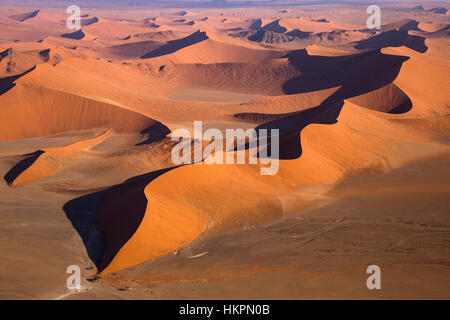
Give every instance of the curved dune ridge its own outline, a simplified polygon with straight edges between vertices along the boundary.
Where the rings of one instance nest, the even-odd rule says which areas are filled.
[[[204,64],[221,63],[234,62],[232,63],[252,62],[280,58],[285,54],[282,51],[262,49],[253,49],[222,42],[210,39],[206,40],[179,50],[171,54],[164,55],[160,58],[162,63],[163,61],[175,63],[200,63]]]
[[[54,174],[56,171],[64,166],[62,159],[72,159],[84,154],[88,153],[89,149],[99,144],[112,135],[111,129],[94,138],[85,140],[84,140],[62,147],[49,148],[37,151],[31,155],[28,156],[17,165],[9,171],[5,177],[5,179],[10,185],[16,186],[31,181],[37,180]],[[23,166],[26,162],[27,166]]]
[[[80,40],[84,38],[85,37],[85,33],[81,29],[70,33],[68,33],[62,34],[61,37],[64,38],[76,40]]]
[[[157,62],[162,63],[201,63],[205,64],[231,62],[245,62],[275,59],[283,56],[286,52],[275,50],[271,50],[260,48],[247,48],[247,47],[210,38],[205,32],[198,31],[184,38],[166,41],[150,40],[130,42],[105,48],[93,49],[105,56],[121,59],[152,59],[153,64]]]
[[[412,107],[412,103],[409,97],[400,89],[396,85],[392,83],[381,88],[359,96],[349,99],[349,101],[357,105],[383,112],[396,114],[408,112]]]
[[[403,62],[417,73],[414,78],[419,78],[424,71],[418,54],[419,60],[410,51],[387,55],[379,53],[334,58],[334,63],[343,63],[355,65],[356,61],[378,69],[380,74],[365,78],[354,76],[360,81],[358,89],[347,75],[344,82],[320,106],[297,112],[281,115],[250,114],[246,116],[260,123],[259,128],[281,128],[280,165],[278,175],[260,177],[260,166],[244,165],[231,166],[198,164],[178,167],[142,182],[139,192],[143,206],[132,210],[134,215],[139,217],[134,233],[124,245],[108,249],[108,255],[102,258],[100,273],[105,274],[160,257],[182,247],[202,235],[208,235],[235,229],[247,225],[276,219],[319,198],[336,183],[348,175],[362,172],[379,171],[398,166],[412,158],[443,152],[449,148],[430,141],[429,135],[407,127],[395,118],[414,109],[413,101],[405,91],[399,78],[403,78]],[[127,197],[119,199],[112,194],[106,193],[102,200],[109,208],[124,206],[129,201]],[[112,231],[102,231],[107,243],[112,243]],[[117,185],[116,189],[127,190],[127,185]],[[113,215],[118,219],[126,219],[118,212]],[[439,112],[439,104],[429,112]],[[380,68],[380,64],[385,59],[386,67]],[[412,62],[406,61],[405,56],[411,56]],[[169,199],[171,194],[177,194],[176,199]],[[342,103],[339,97],[350,99]],[[331,70],[326,65],[320,64],[326,70]],[[306,188],[317,184],[317,189]],[[245,197],[242,197],[241,190],[245,190]],[[391,138],[386,141],[386,134]]]
[[[83,197],[95,198],[96,226],[101,237],[102,253],[93,260],[101,276],[175,252],[196,239],[272,221],[312,206],[346,177],[398,168],[409,161],[448,151],[449,113],[449,77],[448,24],[425,18],[418,13],[414,20],[405,18],[402,10],[395,11],[379,31],[366,30],[366,26],[343,22],[356,21],[338,11],[329,16],[322,12],[316,15],[304,10],[294,19],[296,8],[290,8],[280,17],[266,8],[254,16],[240,11],[217,14],[200,10],[175,12],[127,12],[117,14],[96,7],[94,16],[82,15],[82,29],[75,31],[66,29],[64,14],[37,10],[10,16],[10,10],[0,31],[0,141],[7,145],[21,139],[40,138],[24,141],[34,147],[14,154],[20,161],[6,173],[3,180],[15,187],[30,184],[60,191],[103,190]],[[204,162],[174,167],[169,157],[174,144],[168,135],[175,128],[191,128],[193,120],[202,120],[206,128],[237,128],[278,129],[280,142],[279,172],[272,176],[261,176],[262,165],[209,165]],[[243,153],[246,158],[259,156],[245,145],[243,150],[233,150],[235,155]],[[45,144],[59,134],[73,139]],[[67,204],[79,213],[75,199]],[[216,151],[215,156],[224,156],[225,151]],[[94,178],[83,179],[95,171]]]
[[[86,17],[81,19],[80,20],[81,26],[88,26],[93,24],[99,22],[99,18],[98,17],[94,17],[88,18],[90,17]]]
[[[262,27],[263,30],[270,31],[278,33],[283,33],[287,31],[288,29],[280,25],[280,20],[276,20],[267,24]]]
[[[441,31],[449,27],[449,24],[434,23],[430,22],[431,23],[419,23],[418,28],[423,31],[431,33]]]
[[[98,52],[103,56],[119,59],[137,59],[165,45],[165,42],[161,41],[149,40],[148,41],[128,42],[130,43],[115,45],[110,47],[104,48],[100,48],[94,50]]]
[[[83,130],[93,128],[101,128],[112,129],[117,132],[138,132],[148,128],[157,123],[156,121],[140,114],[106,103],[99,102],[91,99],[76,95],[51,89],[18,84],[0,97],[0,102],[3,106],[0,110],[1,125],[0,132],[0,141],[23,139],[34,137],[50,135],[63,132]]]
[[[428,49],[425,44],[425,38],[420,36],[414,35],[409,34],[407,30],[399,30],[395,30],[387,31],[366,40],[360,40],[354,48],[362,50],[373,49],[388,47],[396,47],[405,46],[419,52],[424,53]]]
[[[50,60],[50,49],[42,50],[32,50],[24,52],[19,52],[13,48],[9,48],[5,50],[0,52],[0,75],[4,74],[8,75],[16,75],[27,71],[31,69],[36,65],[40,63],[46,62]],[[5,81],[3,80],[0,79],[0,81]]]
[[[36,10],[34,11],[25,13],[16,15],[10,16],[10,18],[16,20],[20,22],[23,22],[27,20],[35,17],[39,14],[40,10]]]
[[[407,145],[408,135],[403,129],[401,125],[393,126],[391,122],[378,114],[363,112],[355,105],[348,102],[339,116],[338,123],[330,126],[310,125],[301,132],[302,157],[290,160],[281,160],[279,173],[275,176],[261,177],[257,166],[243,165],[238,166],[210,165],[201,164],[181,167],[168,172],[151,181],[140,192],[142,201],[147,202],[143,212],[143,207],[128,209],[134,211],[139,210],[140,214],[136,213],[142,220],[131,238],[121,247],[113,248],[117,252],[109,263],[110,252],[104,257],[100,269],[102,275],[160,257],[185,245],[200,236],[237,229],[243,226],[274,220],[288,213],[293,209],[314,200],[335,183],[353,171],[360,172],[364,170],[384,170],[394,163],[403,161],[409,154],[408,148],[420,146],[415,144]],[[127,197],[119,199],[112,194],[103,198],[110,208],[124,206],[131,201]],[[386,131],[401,137],[386,143],[385,137]],[[324,186],[316,191],[308,191],[307,187],[318,183]],[[107,243],[111,243],[108,234],[113,238],[112,230],[101,234]],[[369,126],[374,121],[378,124],[375,130],[366,130],[374,126]],[[435,147],[427,151],[432,153],[442,149]],[[169,194],[176,194],[178,198],[169,200]],[[120,212],[110,211],[118,213],[113,216],[120,220]],[[119,186],[126,192],[127,185]],[[388,154],[388,160],[379,154]],[[245,197],[242,197],[241,190],[245,190]],[[367,138],[372,142],[367,145]]]

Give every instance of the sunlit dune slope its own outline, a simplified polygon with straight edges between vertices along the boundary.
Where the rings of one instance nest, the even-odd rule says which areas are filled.
[[[21,139],[33,137],[49,135],[61,132],[82,130],[92,128],[100,128],[113,129],[118,132],[126,132],[141,131],[153,125],[157,122],[144,116],[122,108],[83,97],[59,91],[24,85],[16,85],[13,89],[3,94],[0,98],[1,107],[0,112],[1,117],[0,141]]]
[[[84,140],[62,147],[49,148],[41,150],[26,159],[32,164],[22,171],[18,166],[16,172],[10,171],[9,176],[7,174],[7,179],[10,184],[16,186],[26,182],[40,179],[53,174],[60,168],[63,166],[64,159],[72,159],[84,154],[88,154],[89,149],[100,143],[112,135],[112,131],[106,131],[106,132],[92,139]]]

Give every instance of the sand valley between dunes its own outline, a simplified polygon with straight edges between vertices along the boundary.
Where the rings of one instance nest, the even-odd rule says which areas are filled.
[[[366,6],[358,4],[303,4],[225,2],[179,8],[179,2],[160,4],[81,2],[81,30],[68,30],[66,8],[60,2],[41,4],[31,1],[0,1],[0,169],[3,179],[0,188],[0,299],[247,299],[450,299],[450,27],[448,4],[413,6],[408,1],[384,4],[381,29],[372,31],[366,27]],[[275,175],[261,175],[262,164],[209,164],[207,159],[187,165],[175,165],[170,154],[177,143],[170,138],[174,130],[183,128],[192,133],[194,121],[202,121],[204,128],[279,130],[279,169]],[[365,268],[374,263],[383,269],[383,291],[367,290]],[[67,266],[81,266],[83,287],[77,292],[66,289]],[[204,142],[201,147],[206,150],[212,142]]]

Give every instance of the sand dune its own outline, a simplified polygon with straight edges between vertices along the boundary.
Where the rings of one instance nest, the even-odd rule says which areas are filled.
[[[85,34],[81,29],[70,33],[68,33],[62,34],[61,37],[76,40],[80,40],[84,38],[85,36]]]
[[[354,30],[358,29],[358,25],[354,25],[335,21],[330,21],[326,23],[321,22],[302,17],[297,18],[283,18],[279,20],[279,24],[289,30],[295,29],[299,29],[308,32],[318,33],[323,32],[329,32],[337,30]]]
[[[435,7],[437,8],[433,8],[426,11],[431,12],[437,14],[445,14],[443,15],[447,14],[448,10],[447,8],[443,7]]]
[[[6,184],[0,185],[0,194],[4,196],[0,261],[7,261],[5,283],[0,292],[24,293],[28,279],[35,279],[32,298],[45,298],[42,271],[51,279],[69,263],[83,267],[83,293],[73,293],[71,297],[108,292],[115,297],[148,296],[150,286],[172,293],[188,286],[209,288],[201,294],[216,297],[225,284],[232,293],[256,280],[259,286],[240,291],[262,293],[308,279],[314,292],[334,286],[359,293],[348,280],[368,259],[364,253],[374,253],[381,263],[392,267],[401,260],[434,267],[442,273],[426,273],[439,280],[448,278],[446,250],[430,258],[427,251],[421,256],[415,252],[425,229],[439,231],[427,249],[445,242],[448,218],[443,217],[447,187],[445,163],[433,171],[438,178],[417,182],[419,167],[397,176],[397,182],[386,190],[376,181],[397,175],[405,166],[421,159],[423,168],[432,162],[429,158],[448,153],[450,41],[446,9],[419,6],[411,9],[406,3],[383,5],[381,30],[367,30],[365,7],[334,4],[298,6],[269,2],[260,5],[218,2],[190,9],[159,3],[154,7],[138,2],[82,5],[81,30],[67,30],[64,6],[6,6],[0,12],[0,164]],[[214,156],[225,157],[226,151],[249,158],[265,159],[261,151],[274,145],[273,139],[256,149],[246,142],[225,147],[199,163],[175,166],[170,155],[176,142],[170,140],[173,130],[183,128],[193,133],[193,122],[202,120],[204,129],[278,129],[280,169],[272,176],[261,175],[264,164],[219,165],[206,163]],[[410,220],[409,205],[412,195],[426,218]],[[128,285],[143,284],[135,290],[119,291],[114,278]],[[318,265],[334,276],[329,285],[316,271]],[[401,287],[395,276],[390,279],[382,294]],[[411,273],[406,291],[419,289],[411,285],[425,273]],[[338,189],[350,180],[353,186],[364,186],[367,180],[375,182],[369,188]],[[250,265],[257,265],[249,277],[236,275]],[[36,264],[42,267],[30,276],[21,270],[34,270]],[[36,221],[29,222],[29,210],[35,210]],[[166,276],[171,284],[154,284]],[[61,246],[73,248],[61,257]],[[394,212],[386,213],[384,205],[391,204]],[[62,280],[54,287],[59,298]],[[294,270],[288,279],[283,267]],[[46,231],[59,236],[41,238]],[[203,141],[202,148],[211,148],[209,141]],[[193,271],[187,278],[175,275]],[[346,221],[351,210],[354,220]]]
[[[403,47],[404,48],[389,48],[383,49],[383,53],[402,55],[406,55],[411,58],[403,64],[402,70],[393,83],[409,95],[414,107],[410,112],[411,115],[445,115],[448,110],[448,102],[450,98],[446,85],[448,77],[448,70],[449,66],[447,62],[441,58],[429,57],[411,50]]]
[[[15,75],[26,72],[36,65],[36,64],[49,61],[50,57],[49,52],[50,54],[50,49],[44,50],[31,51],[21,52],[17,52],[14,48],[9,48],[4,51],[0,53],[0,75],[4,74],[7,75]]]
[[[414,35],[410,35],[407,30],[394,30],[390,31],[387,31],[366,40],[359,41],[355,47],[357,49],[364,50],[371,49],[375,49],[387,47],[394,47],[405,46],[412,49],[422,53],[426,52],[427,48],[425,44],[425,38],[418,36]]]
[[[302,132],[302,143],[303,155],[295,160],[284,160],[281,164],[280,172],[276,177],[260,178],[256,169],[246,165],[233,167],[196,165],[181,167],[168,172],[149,182],[144,191],[146,202],[145,214],[141,212],[139,219],[143,216],[141,223],[133,235],[120,249],[101,274],[105,274],[131,266],[164,255],[185,245],[201,235],[232,230],[244,225],[273,220],[289,212],[289,208],[295,205],[295,190],[318,181],[331,183],[341,179],[346,174],[363,170],[383,170],[393,163],[404,161],[407,157],[407,149],[411,146],[401,136],[408,140],[408,134],[399,126],[392,128],[390,121],[373,113],[367,114],[348,102],[344,107],[337,124],[329,126],[311,125]],[[398,138],[387,144],[383,134],[372,131],[366,131],[364,137],[354,132],[356,127],[361,128],[374,121],[388,132],[397,132]],[[112,208],[128,202],[129,198],[117,199],[111,197],[106,200]],[[403,151],[389,154],[389,163],[375,153],[398,149]],[[171,191],[179,195],[176,201],[166,201],[169,185]],[[237,190],[246,189],[246,200],[237,202]],[[423,152],[439,152],[439,146],[435,146]],[[364,142],[367,136],[371,136],[372,143],[368,147]],[[325,160],[330,152],[334,154],[333,161]],[[280,198],[293,200],[284,202],[280,203]],[[189,184],[189,188],[183,187],[183,183]],[[217,184],[211,185],[210,180],[214,180]],[[192,175],[196,177],[195,181],[191,180]],[[311,171],[312,167],[321,169]],[[325,146],[322,139],[327,140]],[[182,220],[182,224],[174,223]],[[302,198],[307,197],[307,191]],[[235,199],[233,202],[226,199]]]
[[[154,28],[151,28],[143,22],[138,23],[136,22],[132,23],[124,21],[120,21],[102,18],[97,22],[83,27],[84,32],[90,35],[91,37],[96,38],[107,40],[125,37],[129,35],[142,34],[150,31]]]
[[[283,33],[287,31],[287,28],[284,27],[280,25],[280,20],[276,20],[267,24],[262,27],[263,30],[271,31],[277,33]]]
[[[309,55],[329,56],[339,56],[348,55],[348,52],[341,50],[326,47],[318,45],[312,45],[305,48]]]
[[[447,28],[448,28],[449,25],[448,24],[430,23],[420,23],[418,26],[419,29],[423,31],[432,33],[435,32],[441,31]]]
[[[255,19],[251,20],[251,22],[248,28],[250,29],[254,29],[257,30],[261,28],[262,28],[263,22],[261,18],[257,18],[259,19]]]
[[[253,33],[241,32],[235,33],[236,36],[245,36],[248,40],[256,42],[275,44],[280,44],[289,42],[307,37],[310,34],[301,32],[297,29],[285,34],[277,32],[269,31],[261,29]]]
[[[411,19],[406,19],[397,22],[381,26],[381,30],[385,32],[390,31],[396,30],[401,31],[408,31],[413,30],[418,31],[419,22],[415,20]]]
[[[84,140],[62,147],[50,148],[37,151],[31,155],[26,155],[26,158],[20,162],[6,174],[5,179],[8,183],[14,186],[17,186],[26,182],[37,180],[51,175],[64,166],[64,159],[70,159],[75,158],[83,154],[87,154],[89,149],[99,144],[111,135],[111,131],[106,131],[106,132],[92,139]]]
[[[16,20],[20,22],[23,22],[27,20],[35,17],[39,14],[40,10],[36,10],[34,11],[25,13],[17,15],[10,16],[10,18]]]
[[[171,54],[162,55],[162,58],[173,63],[200,63],[204,64],[221,63],[236,63],[251,62],[281,58],[286,52],[281,51],[258,49],[252,49],[239,46],[210,39],[205,39],[204,41],[185,47]],[[159,54],[165,52],[164,46],[155,50]]]
[[[82,18],[80,22],[81,22],[81,26],[88,26],[95,23],[99,22],[99,19],[96,17],[91,17],[93,18],[85,17],[87,18]]]
[[[150,181],[144,191],[147,202],[145,214],[141,212],[142,221],[133,236],[120,248],[114,248],[117,253],[101,274],[108,273],[164,255],[188,243],[202,234],[208,234],[233,229],[245,224],[271,220],[282,215],[292,202],[278,208],[277,197],[295,197],[285,188],[287,179],[298,186],[311,183],[312,179],[331,182],[341,179],[346,174],[363,170],[383,170],[392,165],[397,166],[408,158],[441,151],[446,147],[435,144],[428,147],[422,146],[418,154],[407,154],[411,137],[418,137],[421,132],[411,132],[400,123],[394,124],[390,118],[383,116],[384,111],[391,114],[406,113],[413,107],[408,95],[391,82],[396,79],[405,58],[383,55],[379,51],[366,54],[334,58],[329,62],[337,66],[342,63],[394,71],[375,76],[373,71],[363,71],[360,67],[352,69],[372,74],[372,79],[359,78],[356,73],[352,76],[346,75],[341,87],[326,100],[325,105],[303,111],[279,115],[250,114],[237,116],[240,120],[261,123],[260,128],[280,128],[282,135],[280,153],[282,160],[280,171],[284,178],[268,178],[267,185],[259,178],[258,189],[251,189],[256,180],[254,169],[245,165],[228,169],[218,166],[193,165],[174,169]],[[175,201],[167,201],[167,187],[173,185],[174,178],[178,183],[185,181],[198,193],[207,195],[197,198],[189,194],[185,195],[189,202],[179,198]],[[292,56],[291,62],[305,72],[305,68],[330,70],[322,56],[315,67],[308,60],[312,58],[304,54]],[[365,138],[356,134],[356,127],[367,127],[367,123],[377,123],[376,128],[385,128],[380,131],[365,131],[367,135],[375,135],[369,147],[363,142]],[[232,184],[235,189],[246,189],[250,198],[238,205],[225,201],[233,196],[233,189],[222,187]],[[323,166],[321,172],[328,178],[320,177],[317,173],[313,175],[304,172],[312,163]],[[201,186],[213,176],[223,182],[215,184],[216,191]],[[331,102],[335,97],[352,97],[344,106]],[[398,137],[387,144],[383,137],[387,131]],[[184,221],[182,230],[169,221]],[[334,153],[333,164],[325,160],[330,152]],[[379,152],[388,156],[389,160],[375,156]],[[240,214],[243,210],[254,213],[244,217]],[[310,123],[333,124],[328,127],[314,125]],[[326,145],[316,141],[328,138]],[[356,79],[361,82],[359,88],[355,88]],[[212,199],[207,202],[195,202],[200,199]],[[170,234],[177,234],[177,238],[166,238]],[[373,109],[367,113],[361,107]],[[389,68],[379,67],[386,62]],[[150,246],[147,239],[155,239]],[[195,182],[187,177],[196,176]],[[398,150],[392,154],[387,150]],[[257,190],[265,190],[263,195]],[[251,208],[246,205],[252,203]],[[352,154],[351,160],[347,157]]]
[[[205,32],[198,31],[187,37],[180,39],[171,41],[155,50],[151,51],[141,57],[144,59],[153,58],[161,56],[170,54],[178,51],[184,48],[203,41],[209,38],[208,37]]]
[[[87,98],[53,90],[30,86],[16,85],[15,87],[0,97],[0,101],[4,106],[1,111],[2,125],[0,132],[0,141],[19,139],[49,135],[61,132],[82,130],[92,128],[102,128],[113,129],[118,132],[141,131],[155,124],[154,120],[133,112],[105,103],[98,102]]]
[[[291,54],[289,58],[290,64],[295,66],[301,74],[285,82],[283,86],[283,91],[288,94],[302,93],[342,86],[332,97],[339,99],[346,99],[352,97],[378,89],[392,82],[398,74],[402,65],[408,58],[403,56],[385,55],[378,51],[372,51],[353,55],[334,57],[309,56],[305,50]],[[381,69],[380,66],[387,66]],[[369,78],[366,76],[370,74]]]
[[[106,57],[120,59],[138,59],[143,56],[150,52],[154,51],[160,48],[167,43],[160,41],[147,40],[149,41],[129,42],[125,44],[117,45],[105,48],[95,49],[95,51],[100,52],[101,56]]]
[[[390,84],[381,88],[359,96],[349,99],[349,101],[357,105],[366,107],[375,110],[395,114],[408,112],[412,107],[412,103],[408,96],[400,89],[393,84]]]

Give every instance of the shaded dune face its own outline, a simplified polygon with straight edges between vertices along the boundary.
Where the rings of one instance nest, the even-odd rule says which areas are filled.
[[[80,40],[84,38],[85,37],[85,33],[81,29],[76,31],[75,32],[62,34],[61,37],[64,38],[76,40]]]
[[[100,20],[96,17],[89,18],[87,17],[85,18],[84,18],[80,20],[81,26],[88,26],[98,22]]]
[[[179,78],[195,87],[219,90],[228,90],[246,93],[268,95],[284,95],[283,88],[285,82],[299,74],[298,68],[288,63],[281,63],[269,60],[270,61],[257,61],[245,63],[225,63],[203,64],[187,64],[177,65],[169,75]],[[267,82],[267,73],[271,74],[271,80]],[[218,74],[222,76],[217,77]]]
[[[395,79],[400,71],[402,64],[409,59],[401,56],[387,55],[383,54],[378,50],[347,56],[332,57],[312,56],[308,55],[305,49],[288,55],[290,64],[300,71],[300,75],[289,80],[283,85],[283,91],[287,94],[295,94],[316,91],[336,87],[341,87],[338,91],[331,96],[330,99],[346,99],[376,90],[389,84]]]
[[[36,10],[34,11],[17,15],[10,16],[10,18],[16,20],[20,22],[23,22],[27,20],[35,17],[39,14],[40,10]]]
[[[201,232],[205,230],[214,218],[214,211],[208,210],[195,217],[199,214],[194,211],[192,216],[176,211],[169,217],[162,213],[153,212],[149,200],[151,196],[151,182],[163,175],[172,171],[176,172],[178,168],[169,168],[164,170],[160,170],[134,178],[127,182],[114,187],[103,193],[97,209],[97,226],[103,240],[103,252],[98,267],[100,273],[107,273],[121,268],[130,263],[127,257],[125,262],[118,262],[121,267],[109,266],[119,252],[138,230],[145,215],[157,214],[158,218],[155,226],[149,225],[154,235],[145,237],[148,241],[157,240],[153,243],[143,243],[139,246],[132,245],[131,249],[133,258],[138,260],[131,263],[131,265],[158,257],[176,249],[180,246],[194,240]],[[281,129],[280,136],[280,159],[298,159],[301,155],[300,133],[302,129],[311,123],[330,124],[335,123],[344,102],[338,102],[287,115],[276,115],[282,119],[266,123],[258,127],[262,129]],[[214,207],[217,200],[204,199],[208,207]],[[186,225],[182,222],[192,218],[191,224]],[[209,170],[208,176],[214,175],[214,171]],[[170,201],[178,207],[176,199]],[[128,205],[133,202],[132,208]],[[129,255],[126,249],[124,254]],[[270,143],[265,147],[270,148]],[[272,204],[268,207],[273,209]],[[175,224],[172,228],[171,224]]]
[[[270,130],[279,129],[280,155],[280,172],[272,177],[260,177],[261,165],[208,165],[201,163],[176,167],[151,165],[138,172],[154,170],[103,190],[67,202],[62,208],[83,240],[89,255],[102,275],[161,257],[188,244],[197,238],[239,229],[245,226],[272,221],[303,205],[304,200],[318,195],[305,190],[312,186],[328,187],[354,172],[378,172],[390,166],[392,149],[397,155],[411,139],[400,122],[411,120],[397,115],[413,111],[434,88],[419,83],[411,88],[403,82],[405,78],[417,78],[415,73],[399,76],[414,55],[426,57],[429,53],[425,38],[446,36],[448,26],[421,25],[413,19],[383,26],[381,33],[369,38],[374,33],[360,29],[318,31],[321,25],[331,25],[333,20],[317,19],[313,29],[305,29],[293,20],[247,20],[247,26],[229,28],[250,36],[246,39],[227,39],[225,33],[217,38],[215,32],[184,30],[192,23],[186,19],[176,19],[181,31],[166,30],[175,18],[167,25],[164,19],[144,19],[142,24],[111,21],[87,16],[82,19],[83,30],[46,38],[42,45],[52,45],[51,49],[21,52],[24,62],[13,73],[6,62],[20,54],[9,49],[0,52],[0,71],[8,76],[0,78],[0,142],[95,129],[103,133],[98,136],[59,147],[41,149],[24,155],[3,177],[8,184],[15,186],[53,176],[68,167],[68,161],[90,158],[96,161],[112,150],[121,154],[110,161],[123,161],[130,167],[140,163],[137,147],[150,158],[170,153],[170,143],[154,146],[170,133],[168,126],[181,126],[193,119],[223,122]],[[181,88],[251,94],[261,98],[239,104],[201,101],[197,104],[170,100],[168,94]],[[342,51],[317,46],[318,55],[311,55],[301,46],[277,46],[277,44],[323,36],[330,42],[345,38],[347,32],[350,39]],[[74,53],[58,66],[49,62],[34,78],[25,76],[35,70],[32,65],[51,61],[55,43]],[[38,11],[14,17],[16,25],[26,25],[19,23],[37,16]],[[380,48],[397,47],[393,54],[383,54]],[[264,47],[246,40],[274,43]],[[67,85],[71,70],[78,77]],[[126,139],[119,152],[116,144],[119,139]],[[103,144],[111,135],[118,140]],[[62,84],[50,78],[59,74]],[[249,152],[247,145],[234,147]],[[271,149],[271,141],[261,148]],[[255,156],[263,160],[261,149]],[[390,134],[394,142],[384,140]],[[160,32],[147,32],[157,27]],[[134,171],[126,177],[139,174]]]
[[[421,53],[425,53],[428,49],[425,43],[425,38],[420,36],[410,35],[407,30],[393,30],[385,32],[373,37],[366,40],[359,41],[355,47],[357,49],[362,50],[375,49],[387,47],[394,47],[405,46]]]
[[[17,186],[18,185],[27,182],[41,179],[54,174],[58,170],[64,167],[64,159],[74,159],[83,156],[89,156],[90,149],[101,143],[114,134],[109,130],[91,139],[83,140],[61,147],[47,148],[28,155],[23,155],[27,157],[14,166],[4,177],[5,181],[11,185]]]
[[[142,56],[143,59],[153,58],[161,56],[170,54],[178,51],[184,48],[200,42],[204,41],[208,39],[208,37],[205,32],[199,31],[187,37],[181,39],[170,41],[166,44]]]
[[[149,40],[151,41],[142,41],[133,43],[129,43],[96,50],[106,56],[110,57],[131,58],[138,58],[148,53],[148,52],[152,52],[165,45],[165,43],[161,41],[155,41]]]
[[[8,184],[12,185],[13,183],[17,178],[21,174],[33,165],[38,158],[45,152],[41,150],[28,154],[22,155],[26,158],[20,161],[5,174],[4,179]]]
[[[397,114],[405,113],[412,109],[412,102],[410,98],[399,88],[394,84],[391,83],[379,89],[374,90],[368,93],[348,99],[354,104],[374,110],[388,113]]]
[[[410,19],[406,19],[401,21],[385,25],[382,26],[381,29],[383,32],[399,30],[400,31],[411,31],[409,30],[419,31],[419,22],[415,20]]]
[[[30,69],[29,70],[17,75],[0,78],[0,95],[2,95],[11,89],[15,87],[15,81],[17,80],[28,73],[34,70],[36,68],[34,67],[33,67]]]
[[[214,233],[216,223],[223,226],[218,229],[224,231],[238,227],[239,222],[232,222],[238,209],[231,209],[217,221],[213,210],[209,209],[219,205],[220,199],[202,197],[204,203],[198,207],[195,204],[184,212],[180,211],[189,195],[183,195],[181,199],[164,200],[164,204],[155,199],[170,193],[170,184],[164,182],[167,175],[174,177],[180,175],[180,181],[188,182],[182,176],[189,177],[183,171],[188,170],[192,176],[214,180],[215,170],[228,172],[227,168],[219,170],[217,166],[189,165],[184,167],[154,172],[148,175],[115,187],[104,194],[100,200],[97,215],[100,234],[104,242],[104,249],[98,271],[103,274],[118,270],[162,256],[190,242],[202,234]],[[303,130],[311,124],[320,124],[331,125],[335,124],[344,105],[343,99],[348,99],[359,106],[381,112],[400,113],[409,111],[411,102],[405,93],[392,83],[397,76],[406,57],[383,54],[378,50],[347,56],[331,57],[309,56],[305,50],[288,53],[289,65],[301,74],[286,81],[282,87],[286,94],[297,94],[338,87],[339,89],[318,106],[301,111],[286,114],[236,113],[234,118],[247,122],[258,123],[257,129],[280,129],[280,161],[297,161],[302,158],[303,151],[301,138]],[[267,207],[274,212],[279,212],[267,198],[255,195],[256,208],[268,201]],[[120,231],[124,211],[130,212],[134,220],[126,222],[127,227]],[[272,220],[275,216],[267,215],[254,219]],[[256,179],[253,173],[242,179]],[[188,224],[181,223],[188,217],[192,221]],[[138,203],[132,208],[128,207],[127,203]],[[218,172],[218,181],[223,180]],[[270,142],[265,148],[270,148]],[[231,173],[222,173],[226,176]]]
[[[286,94],[297,94],[338,87],[339,89],[316,107],[301,111],[283,114],[243,113],[235,114],[234,118],[247,122],[258,123],[257,129],[280,129],[280,160],[288,163],[301,160],[303,152],[302,131],[311,124],[319,124],[332,125],[338,123],[339,114],[344,107],[344,99],[348,99],[354,105],[382,113],[398,114],[408,112],[412,107],[412,102],[406,94],[393,83],[408,57],[383,54],[378,50],[348,56],[328,57],[310,56],[303,50],[288,54],[289,64],[297,69],[300,74],[284,82],[283,89]],[[228,208],[227,213],[220,213],[220,218],[210,209],[220,205],[221,201],[213,198],[203,197],[205,204],[181,211],[190,195],[183,195],[182,199],[171,199],[168,204],[164,195],[172,188],[167,183],[177,177],[186,183],[183,177],[194,176],[224,182],[228,180],[221,177],[220,171],[224,170],[226,175],[231,175],[227,168],[218,170],[217,166],[189,165],[158,174],[145,186],[144,193],[148,202],[140,210],[138,227],[128,240],[121,239],[122,246],[109,247],[107,255],[102,261],[109,261],[109,265],[103,264],[99,270],[103,274],[118,270],[162,256],[190,242],[202,234],[212,234],[218,230],[225,231],[236,228],[240,223],[233,220],[243,208]],[[279,212],[267,198],[255,195],[249,190],[250,197],[255,196],[254,208],[259,208],[264,203],[274,212]],[[109,207],[119,207],[130,201],[128,198],[117,199],[109,197]],[[184,228],[182,223],[175,226],[169,226],[176,221],[183,221],[188,216],[193,220]],[[243,180],[257,178],[247,173],[241,176]],[[262,221],[271,221],[276,216],[266,215]],[[116,188],[127,190],[127,185],[121,185]],[[166,200],[158,199],[162,196]],[[216,173],[219,177],[213,178]],[[163,205],[160,201],[166,201]]]
[[[103,271],[110,263],[119,250],[132,236],[135,233],[143,219],[148,204],[148,200],[144,193],[144,189],[149,183],[163,174],[174,168],[168,168],[139,176],[129,180],[123,184],[113,187],[104,191],[99,198],[98,206],[96,212],[96,226],[101,236],[103,250],[97,265],[99,272]],[[130,203],[134,204],[130,207]]]
[[[148,144],[165,138],[170,131],[165,125],[152,119],[135,112],[111,105],[75,95],[50,89],[40,88],[27,85],[20,85],[0,97],[5,105],[0,111],[0,116],[4,122],[0,131],[0,141],[5,141],[39,137],[61,133],[95,129],[107,129],[104,133],[94,138],[80,141],[62,147],[42,149],[27,155],[5,174],[4,179],[8,184],[16,186],[26,182],[38,180],[52,175],[66,166],[66,161],[83,156],[90,156],[90,150],[111,136],[116,135],[133,133],[138,135],[141,139],[134,141],[139,145]]]

